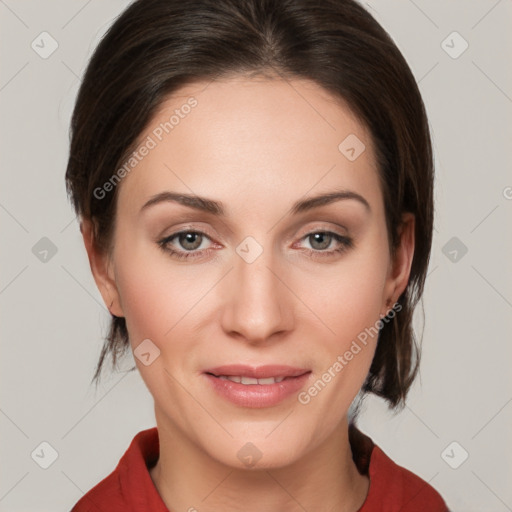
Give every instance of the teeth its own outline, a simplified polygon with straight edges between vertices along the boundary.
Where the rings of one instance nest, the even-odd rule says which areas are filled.
[[[241,383],[247,385],[254,385],[258,384],[258,379],[249,377],[243,377],[245,376],[241,377]]]
[[[258,379],[249,377],[241,376],[219,376],[220,379],[225,380],[229,380],[233,382],[240,383],[246,385],[257,385],[255,384],[264,385],[268,385],[272,384],[279,383],[284,380],[285,377],[275,377],[264,378]]]
[[[276,382],[275,379],[276,378],[270,377],[269,378],[257,379],[259,384],[273,384]]]

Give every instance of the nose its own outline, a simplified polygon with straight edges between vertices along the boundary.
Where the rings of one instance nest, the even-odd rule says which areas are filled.
[[[293,328],[293,294],[286,285],[286,277],[282,266],[273,256],[271,250],[264,250],[252,263],[234,253],[234,267],[224,283],[224,309],[222,313],[222,327],[229,336],[236,337],[250,344],[257,344],[274,343],[278,337],[282,337]]]

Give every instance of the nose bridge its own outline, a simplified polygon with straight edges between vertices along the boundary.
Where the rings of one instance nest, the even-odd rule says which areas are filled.
[[[226,332],[237,332],[249,342],[265,341],[275,333],[289,329],[291,325],[292,311],[291,298],[285,287],[278,276],[282,267],[274,254],[268,238],[265,247],[250,235],[244,239],[236,248],[234,256],[234,267],[229,280],[223,318],[223,327]]]

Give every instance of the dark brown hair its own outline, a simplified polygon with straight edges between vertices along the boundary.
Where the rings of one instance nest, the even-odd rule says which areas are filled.
[[[195,82],[237,75],[266,75],[312,80],[337,97],[344,100],[354,113],[370,130],[380,173],[391,251],[397,246],[401,214],[409,211],[415,215],[415,251],[408,285],[398,300],[402,310],[380,328],[377,349],[362,391],[374,393],[386,399],[391,407],[403,406],[407,392],[417,373],[420,353],[412,326],[413,311],[422,295],[432,243],[434,166],[428,122],[422,98],[410,69],[391,37],[365,9],[352,0],[179,0],[136,0],[118,17],[100,42],[91,58],[82,81],[72,117],[70,153],[66,173],[66,187],[78,216],[93,221],[95,246],[102,251],[111,250],[118,188],[99,200],[93,191],[108,181],[137,144],[139,137],[163,101],[182,86]],[[129,347],[125,318],[113,317],[93,380],[98,380],[106,356],[111,355],[114,369],[119,358]]]

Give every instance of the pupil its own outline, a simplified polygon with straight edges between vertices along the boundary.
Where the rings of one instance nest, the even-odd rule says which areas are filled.
[[[319,249],[324,249],[328,247],[329,245],[330,240],[330,236],[325,233],[317,233],[313,235],[312,235],[314,239],[315,243],[320,241],[320,247],[316,247]],[[322,242],[323,239],[323,244]]]
[[[191,250],[196,249],[200,244],[200,238],[198,233],[186,233],[181,235],[180,244],[181,242],[183,247]],[[197,239],[194,243],[194,238],[198,238]],[[199,240],[199,243],[197,243],[197,240]]]

